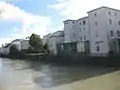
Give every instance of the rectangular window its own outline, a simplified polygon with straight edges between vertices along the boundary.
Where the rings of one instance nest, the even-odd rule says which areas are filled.
[[[117,13],[115,11],[115,16],[117,16]]]
[[[80,24],[81,26],[81,21]]]
[[[99,37],[98,31],[96,31],[96,37]]]
[[[120,31],[118,29],[117,34],[117,36],[120,37]]]
[[[109,18],[109,23],[112,24],[112,20],[110,19]]]
[[[109,15],[111,15],[111,12],[109,10]]]
[[[83,20],[83,25],[85,25],[85,20]]]
[[[96,27],[98,24],[96,20],[95,23]]]
[[[83,29],[85,32],[85,27]]]
[[[120,25],[120,21],[118,21],[118,25]]]
[[[112,30],[111,33],[111,37],[115,36],[114,35]]]
[[[73,28],[74,30],[74,26],[73,24]]]
[[[99,51],[99,46],[97,46],[97,51]]]
[[[96,12],[94,15],[95,16],[97,16]]]

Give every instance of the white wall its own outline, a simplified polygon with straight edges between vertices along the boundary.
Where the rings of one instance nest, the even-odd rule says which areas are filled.
[[[83,17],[85,18],[78,19],[77,22],[77,32],[76,33],[78,41],[88,41],[90,37],[89,32],[89,22],[88,17]],[[85,24],[82,23],[85,21]]]
[[[98,9],[88,13],[89,20],[90,30],[90,50],[92,54],[97,53],[102,54],[100,53],[104,54],[107,54],[109,51],[109,43],[107,33],[108,27],[108,23],[109,21],[107,20],[106,9],[107,8],[101,8],[99,9]],[[97,51],[97,46],[99,47],[99,51]],[[97,20],[97,26],[95,23]],[[95,15],[96,13],[96,17]]]
[[[77,35],[76,34],[77,30],[76,27],[77,29],[77,24],[76,20],[66,20],[65,22],[64,20],[64,25],[65,39],[65,43],[76,42],[77,40]]]
[[[29,40],[22,40],[21,43],[21,50],[25,50],[29,49],[30,45],[29,44]]]
[[[58,36],[56,37],[51,37],[49,40],[49,48],[51,53],[56,54],[57,54],[57,45],[61,43],[64,43],[64,36]]]
[[[21,41],[14,41],[10,44],[15,45],[16,45],[16,46],[20,52],[21,50]]]
[[[90,39],[91,53],[98,53],[107,54],[110,50],[110,42],[112,37],[111,37],[111,33],[109,32],[113,31],[114,33],[114,37],[118,36],[117,35],[117,30],[119,30],[120,32],[120,24],[119,26],[118,21],[120,21],[120,11],[106,7],[102,7],[102,8],[97,9],[90,12],[88,12],[89,21],[90,29]],[[100,50],[101,51],[97,51],[97,46],[99,46]],[[95,25],[95,24],[96,20],[98,25]],[[110,22],[110,18],[111,20],[111,25]],[[95,15],[96,13],[96,17]]]

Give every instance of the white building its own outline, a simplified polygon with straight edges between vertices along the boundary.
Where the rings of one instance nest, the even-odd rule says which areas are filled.
[[[1,47],[1,54],[8,55],[10,51],[11,43],[7,44],[6,45]]]
[[[21,51],[28,50],[30,46],[29,41],[30,40],[22,40],[21,43]]]
[[[21,39],[16,39],[11,42],[11,46],[13,45],[17,45],[16,46],[19,51],[21,51]]]
[[[58,53],[57,46],[58,44],[63,43],[64,43],[64,31],[58,31],[52,34],[49,34],[43,37],[43,41],[45,45],[46,42],[48,46],[48,50],[49,49],[51,53],[56,54]]]
[[[44,36],[43,37],[43,44],[44,46],[47,42],[48,44],[49,38],[50,38],[52,34],[48,34]]]
[[[90,48],[90,53],[93,54],[108,54],[110,50],[116,53],[120,53],[120,10],[110,8],[106,7],[101,7],[99,8],[98,8],[88,12],[88,16],[77,20],[68,20],[64,21],[65,40],[65,43],[70,43],[77,42],[77,51],[79,52],[86,51],[86,46],[88,52]]]

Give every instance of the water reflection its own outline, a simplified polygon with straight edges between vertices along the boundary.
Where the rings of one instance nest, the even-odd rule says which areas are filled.
[[[17,60],[4,59],[0,59],[0,63],[3,63],[1,64],[0,64],[2,67],[2,73],[4,77],[4,81],[6,81],[6,85],[10,88],[7,90],[40,90],[40,88],[51,88],[71,83],[78,81],[81,81],[89,78],[98,76],[112,72],[118,70],[118,68],[102,67],[95,67],[85,66],[67,65],[60,65],[48,63],[45,63],[37,61]]]

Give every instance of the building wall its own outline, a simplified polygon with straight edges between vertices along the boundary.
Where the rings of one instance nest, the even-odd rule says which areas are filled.
[[[111,36],[111,32],[112,30],[115,35],[117,31],[118,30],[120,29],[120,25],[118,25],[118,21],[120,16],[120,11],[105,7],[103,7],[98,9],[97,9],[90,12],[88,12],[89,21],[90,31],[90,48],[91,53],[106,54],[110,51],[110,44]],[[99,47],[99,50],[96,49]]]
[[[29,40],[22,40],[21,43],[21,50],[25,50],[29,49],[30,45],[29,44]]]
[[[20,52],[21,50],[21,41],[14,41],[10,44],[15,45],[16,45],[16,46]]]
[[[47,42],[48,44],[49,39],[51,36],[51,34],[46,34],[48,35],[43,36],[43,44],[44,46]]]
[[[78,19],[77,22],[77,34],[76,32],[77,38],[78,40],[76,41],[88,41],[90,37],[89,32],[89,21],[88,17],[83,17],[85,18]]]
[[[65,39],[65,43],[76,42],[77,40],[77,34],[76,36],[77,31],[76,26],[77,28],[77,24],[76,20],[66,20],[65,22],[64,20],[64,25]]]
[[[95,54],[101,54],[99,53],[105,54],[109,52],[109,43],[107,34],[108,26],[108,22],[106,12],[106,8],[101,8],[97,10],[95,10],[93,11],[88,13],[89,20],[90,32],[90,48],[91,54],[97,53]]]
[[[64,36],[59,36],[57,37],[51,37],[49,40],[49,49],[51,53],[56,54],[57,54],[57,45],[61,43],[64,43]]]

